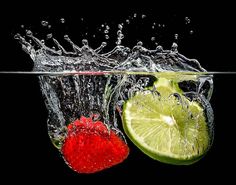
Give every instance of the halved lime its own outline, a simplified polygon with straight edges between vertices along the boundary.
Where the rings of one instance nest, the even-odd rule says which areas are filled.
[[[203,108],[196,102],[189,100],[181,94],[181,90],[179,89],[177,84],[173,83],[173,81],[163,78],[159,78],[159,80],[154,84],[160,94],[154,93],[152,91],[146,90],[137,92],[136,94],[125,103],[123,110],[123,125],[125,132],[134,144],[142,150],[146,154],[154,159],[171,164],[191,164],[197,161],[205,154],[209,147],[210,143],[210,136]],[[178,94],[178,97],[172,95],[173,93]]]

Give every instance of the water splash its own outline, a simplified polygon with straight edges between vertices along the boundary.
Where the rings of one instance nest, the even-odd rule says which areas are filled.
[[[122,114],[122,106],[125,101],[134,96],[137,91],[147,91],[147,87],[153,86],[154,82],[158,79],[163,76],[168,79],[177,82],[187,98],[198,102],[204,109],[209,123],[209,127],[212,127],[213,119],[213,112],[210,106],[209,101],[212,95],[213,87],[213,76],[204,74],[207,72],[196,59],[190,59],[179,53],[177,42],[173,43],[170,49],[165,49],[159,45],[152,49],[147,49],[141,40],[132,48],[122,45],[122,41],[125,37],[123,32],[124,24],[120,23],[117,27],[117,36],[116,45],[110,52],[104,52],[107,42],[102,42],[100,46],[96,48],[91,48],[88,40],[83,39],[79,45],[74,43],[68,35],[64,35],[64,40],[71,45],[72,50],[67,51],[51,33],[48,34],[46,41],[39,40],[30,30],[26,30],[26,38],[22,37],[19,33],[14,36],[21,44],[24,51],[29,54],[34,64],[33,71],[45,74],[39,76],[40,85],[49,114],[48,119],[48,129],[50,138],[55,146],[60,150],[67,133],[67,125],[73,122],[82,116],[90,117],[97,120],[101,120],[108,128],[114,130],[121,138],[125,140],[125,136],[121,131],[117,115]],[[110,28],[107,24],[102,24],[100,29],[103,30],[105,40],[110,39]],[[161,24],[153,23],[152,27],[153,29],[157,27],[164,28],[166,24]],[[55,47],[47,47],[47,40],[53,41]],[[128,25],[132,19],[137,17],[137,13],[131,18],[125,21]],[[158,90],[154,89],[148,91],[158,96]],[[48,22],[42,20],[42,26],[47,26]],[[151,41],[156,43],[156,37],[152,36]],[[176,42],[179,35],[175,33],[174,37]],[[62,17],[61,23],[66,22]],[[143,15],[140,17],[144,18],[147,16]],[[184,18],[189,23],[189,19]],[[29,43],[30,39],[33,43]],[[186,74],[191,71],[191,74]]]

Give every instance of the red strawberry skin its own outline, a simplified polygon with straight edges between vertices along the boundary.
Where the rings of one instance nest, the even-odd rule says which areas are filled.
[[[63,145],[61,149],[62,154],[65,160],[71,168],[75,171],[79,173],[94,173],[105,169],[113,166],[120,163],[125,159],[126,159],[129,153],[129,149],[126,143],[118,136],[112,130],[108,131],[107,127],[100,121],[93,122],[91,118],[87,118],[82,116],[80,119],[68,125],[68,133]]]

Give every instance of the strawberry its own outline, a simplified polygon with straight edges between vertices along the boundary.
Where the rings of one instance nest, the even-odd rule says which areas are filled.
[[[109,131],[105,125],[100,121],[96,121],[94,122],[91,118],[87,118],[82,116],[79,121],[78,119],[72,123],[68,125],[68,131],[67,136],[61,149],[63,155],[65,160],[71,168],[75,171],[79,173],[94,173],[110,167],[122,162],[125,158],[126,159],[129,153],[129,149],[126,143],[112,130]]]

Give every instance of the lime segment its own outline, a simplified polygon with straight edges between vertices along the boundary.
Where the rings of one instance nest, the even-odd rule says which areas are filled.
[[[123,111],[123,126],[125,131],[128,136],[144,153],[153,158],[160,161],[172,164],[190,164],[195,162],[201,158],[205,154],[209,147],[210,142],[208,129],[203,108],[196,102],[189,100],[180,93],[181,91],[176,84],[163,78],[158,81],[154,84],[159,90],[160,96],[150,91],[141,91],[139,92],[125,103]],[[180,100],[174,96],[170,96],[171,94],[177,92],[179,93]]]

